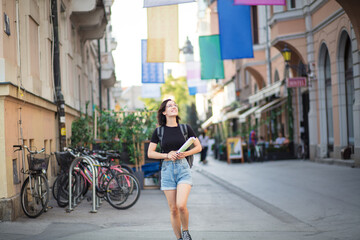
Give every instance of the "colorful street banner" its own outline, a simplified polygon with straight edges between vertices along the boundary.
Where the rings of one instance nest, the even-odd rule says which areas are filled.
[[[165,82],[164,77],[164,64],[162,63],[149,63],[146,61],[147,57],[147,40],[141,40],[141,44],[142,72],[142,83],[147,83],[145,84],[152,83],[163,83]]]
[[[179,62],[179,53],[178,30],[178,5],[172,5],[170,6],[163,6],[159,7],[147,8],[147,21],[148,37],[147,42],[148,46],[147,51],[147,62]]]
[[[219,0],[218,3],[219,29],[220,35],[221,55],[221,59],[234,59],[249,58],[253,58],[253,46],[252,35],[250,11],[250,6],[238,5],[233,5],[233,0]]]
[[[195,2],[195,0],[144,0],[144,8],[155,7],[160,6],[171,5],[184,3]]]
[[[237,5],[286,5],[286,0],[234,0],[234,4]]]
[[[161,98],[161,84],[143,84],[141,87],[142,94],[142,98]]]
[[[199,36],[199,43],[201,63],[201,79],[224,79],[224,67],[223,62],[221,58],[220,47],[219,35],[212,35],[208,36]]]
[[[189,94],[192,95],[194,95],[198,93],[206,93],[207,91],[207,85],[206,81],[201,80],[201,69],[200,62],[186,62],[187,82],[189,90]]]

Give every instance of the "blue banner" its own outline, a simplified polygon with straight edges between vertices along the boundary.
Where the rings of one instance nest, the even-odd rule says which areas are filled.
[[[162,63],[148,63],[147,60],[147,40],[141,40],[142,62],[142,83],[163,83],[165,82],[164,77],[164,64]]]
[[[234,5],[233,0],[218,0],[218,7],[219,25],[220,37],[221,59],[232,59],[249,58],[253,58],[253,45],[252,36],[251,21],[250,6],[240,5]]]

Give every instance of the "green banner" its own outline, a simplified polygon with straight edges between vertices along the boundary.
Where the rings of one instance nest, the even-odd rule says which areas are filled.
[[[224,69],[223,62],[221,58],[220,46],[219,35],[213,35],[209,36],[200,36],[199,39],[200,54],[201,62],[201,79],[224,79]]]

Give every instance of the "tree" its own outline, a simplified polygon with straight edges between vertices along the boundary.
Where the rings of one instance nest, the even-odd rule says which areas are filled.
[[[196,107],[194,103],[192,103],[190,107],[189,105],[187,108],[187,117],[186,122],[192,127],[195,132],[196,135],[199,136],[199,130],[201,127],[199,123],[200,122],[198,118],[198,113],[197,115]]]
[[[188,121],[187,114],[187,107],[188,107],[195,103],[195,97],[189,95],[187,82],[185,77],[175,78],[171,75],[170,75],[165,79],[165,83],[161,87],[161,99],[165,99],[170,98],[175,100],[179,107],[179,114],[180,118],[184,121]],[[155,99],[142,99],[142,100],[148,109],[151,110],[157,111],[162,101],[159,101]]]

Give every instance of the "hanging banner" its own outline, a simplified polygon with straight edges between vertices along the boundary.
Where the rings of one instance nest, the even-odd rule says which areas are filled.
[[[201,79],[224,79],[224,69],[223,62],[221,58],[220,48],[219,35],[213,35],[209,36],[199,36],[199,43],[201,63]]]
[[[207,85],[206,81],[201,80],[201,71],[200,62],[187,62],[186,65],[187,78],[187,82],[189,90],[189,94],[192,95],[194,95],[198,93],[206,93],[207,91]]]
[[[147,42],[148,46],[147,51],[147,62],[179,62],[179,54],[178,31],[178,5],[170,5],[172,6],[167,6],[148,8],[147,11],[147,21],[148,37]]]
[[[145,84],[152,83],[163,83],[165,82],[164,77],[164,64],[162,63],[148,63],[146,62],[147,56],[146,58],[147,52],[147,40],[141,40],[141,51],[142,57],[141,55],[142,61],[142,83],[147,83]]]
[[[221,59],[232,59],[249,58],[253,58],[253,47],[252,34],[251,23],[250,6],[237,5],[233,5],[233,0],[219,0],[218,3],[219,29],[220,35]]]
[[[141,87],[142,94],[142,98],[161,98],[161,84],[143,84]]]
[[[184,3],[195,2],[195,0],[144,0],[144,8],[155,7],[160,6],[171,5]]]
[[[234,4],[237,5],[286,5],[286,0],[234,0]]]

